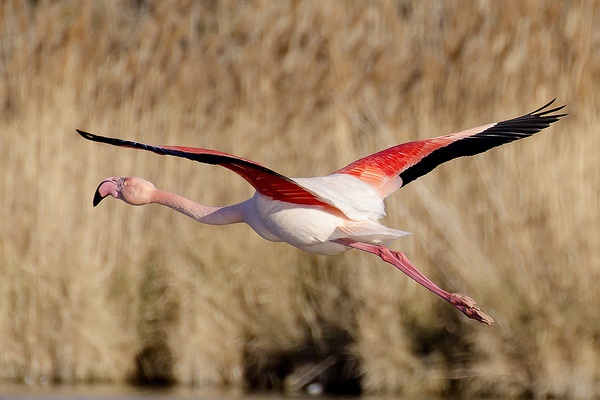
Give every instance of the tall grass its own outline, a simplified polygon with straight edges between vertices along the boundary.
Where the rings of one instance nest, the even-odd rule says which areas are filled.
[[[600,309],[598,250],[600,243],[600,134],[600,5],[599,1],[315,2],[251,2],[7,1],[0,3],[0,226],[0,378],[28,382],[69,382],[128,381],[229,387],[298,389],[311,380],[355,382],[366,392],[398,392],[405,395],[600,396]],[[386,224],[415,233],[394,244],[445,288],[470,294],[498,322],[490,328],[471,321],[378,259],[351,251],[336,257],[313,256],[285,245],[264,242],[246,226],[206,227],[157,206],[134,208],[112,200],[92,209],[90,199],[98,182],[106,176],[140,175],[160,187],[209,204],[231,204],[252,195],[247,183],[228,171],[186,161],[88,143],[75,135],[75,128],[157,144],[178,144],[213,148],[252,158],[290,176],[324,175],[368,153],[397,143],[447,133],[531,111],[555,96],[568,105],[569,117],[536,136],[471,159],[455,160],[389,197]]]

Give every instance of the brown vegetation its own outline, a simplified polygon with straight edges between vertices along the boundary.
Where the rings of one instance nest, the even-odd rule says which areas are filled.
[[[333,392],[340,380],[368,392],[397,392],[407,395],[600,396],[600,304],[598,252],[600,245],[600,120],[600,5],[598,1],[547,2],[543,1],[358,1],[354,2],[266,1],[5,1],[0,3],[0,255],[0,378],[28,382],[70,382],[125,381],[232,387],[297,389],[318,378]],[[444,287],[471,295],[498,322],[491,327],[476,324],[377,258],[351,251],[337,257],[316,257],[286,245],[264,242],[246,226],[208,227],[156,206],[136,208],[112,201],[91,209],[92,191],[104,176],[139,175],[161,187],[208,204],[228,204],[252,195],[247,183],[228,171],[185,161],[86,142],[76,135],[75,128],[147,142],[213,148],[251,158],[289,176],[324,175],[363,155],[400,142],[447,133],[531,111],[557,95],[571,115],[537,136],[470,159],[454,160],[390,197],[386,224],[415,234],[394,244]]]

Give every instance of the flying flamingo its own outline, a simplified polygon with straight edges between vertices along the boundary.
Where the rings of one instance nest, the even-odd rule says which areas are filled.
[[[407,233],[381,225],[378,221],[384,214],[384,199],[390,194],[447,161],[458,157],[478,154],[500,145],[533,135],[567,114],[557,114],[564,106],[549,109],[553,101],[532,112],[516,118],[489,124],[443,136],[400,144],[360,159],[326,176],[305,178],[289,178],[253,161],[218,151],[200,148],[173,146],[154,146],[121,139],[104,137],[77,130],[80,135],[88,140],[150,151],[159,154],[185,158],[207,164],[220,165],[237,173],[251,184],[256,191],[253,197],[235,205],[220,207],[206,206],[175,194],[157,189],[152,183],[137,177],[110,177],[103,180],[97,188],[93,201],[94,206],[109,195],[132,205],[159,204],[169,207],[202,223],[214,225],[221,225],[245,222],[262,237],[270,241],[283,241],[309,252],[321,254],[337,254],[352,248],[374,254],[391,264],[471,318],[490,325],[494,320],[481,311],[470,297],[457,293],[450,293],[440,288],[417,269],[403,253],[384,247]]]

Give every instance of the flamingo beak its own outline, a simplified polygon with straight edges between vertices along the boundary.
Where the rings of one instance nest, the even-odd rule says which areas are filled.
[[[118,198],[120,189],[121,178],[112,177],[104,180],[100,183],[96,190],[93,200],[93,206],[96,207],[103,199],[109,195],[113,196],[114,198]]]

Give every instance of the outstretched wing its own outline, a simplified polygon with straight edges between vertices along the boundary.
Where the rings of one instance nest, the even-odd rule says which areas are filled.
[[[289,178],[253,161],[222,152],[208,149],[177,146],[155,146],[121,139],[105,137],[93,134],[77,129],[78,133],[86,139],[97,142],[105,143],[117,146],[144,150],[153,152],[160,155],[169,155],[209,164],[222,166],[233,171],[245,179],[260,193],[273,199],[303,205],[320,206],[331,211],[339,211],[335,207],[299,185]]]
[[[454,158],[479,154],[497,146],[530,136],[549,126],[567,114],[555,114],[566,106],[547,109],[555,100],[532,112],[516,118],[489,124],[439,137],[405,143],[381,151],[358,160],[339,170],[334,172],[352,175],[376,187],[385,196],[431,171],[439,165]]]

